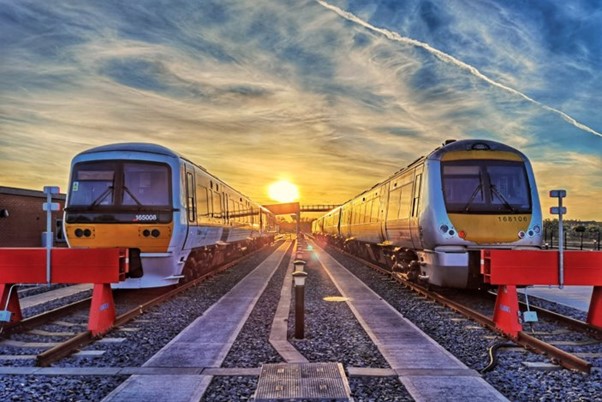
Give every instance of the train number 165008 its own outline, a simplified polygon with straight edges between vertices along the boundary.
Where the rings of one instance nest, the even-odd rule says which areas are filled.
[[[136,215],[135,216],[135,221],[156,221],[157,219],[157,215],[155,214],[138,214]]]

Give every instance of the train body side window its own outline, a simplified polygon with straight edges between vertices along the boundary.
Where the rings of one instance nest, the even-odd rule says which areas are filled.
[[[400,206],[401,188],[395,188],[390,192],[389,199],[387,215],[387,220],[394,220],[398,218],[399,214]]]
[[[222,205],[221,196],[222,195],[217,192],[213,192],[213,217],[218,219],[222,217]]]
[[[196,191],[197,211],[197,215],[198,219],[205,218],[209,215],[208,204],[208,191],[206,187],[197,184]]]
[[[412,182],[406,184],[401,187],[400,205],[399,214],[399,218],[405,218],[405,219],[409,218],[411,214],[412,198],[413,193]]]

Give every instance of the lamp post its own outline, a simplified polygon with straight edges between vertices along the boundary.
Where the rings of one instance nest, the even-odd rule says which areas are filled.
[[[305,280],[308,274],[302,271],[296,271],[292,273],[294,281],[295,289],[295,338],[300,339],[304,339],[304,292]]]

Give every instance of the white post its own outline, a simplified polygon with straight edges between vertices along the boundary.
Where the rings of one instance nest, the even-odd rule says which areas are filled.
[[[563,216],[567,211],[565,206],[564,208],[562,200],[566,195],[566,190],[551,190],[550,193],[550,197],[554,197],[558,198],[558,207],[550,207],[550,213],[559,215],[559,228],[558,232],[559,256],[559,287],[561,290],[564,286],[564,263],[563,252],[564,244],[563,221]]]
[[[53,244],[52,219],[52,211],[58,211],[60,208],[60,204],[56,203],[52,203],[52,194],[59,194],[60,190],[59,187],[49,186],[44,186],[44,192],[47,196],[47,202],[43,204],[43,210],[47,212],[46,239],[46,275],[47,283],[50,284],[51,282],[51,251]]]

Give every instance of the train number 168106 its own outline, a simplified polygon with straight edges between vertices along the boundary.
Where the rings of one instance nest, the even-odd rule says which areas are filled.
[[[501,222],[526,222],[528,221],[528,217],[526,216],[498,216],[498,221]]]

